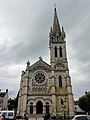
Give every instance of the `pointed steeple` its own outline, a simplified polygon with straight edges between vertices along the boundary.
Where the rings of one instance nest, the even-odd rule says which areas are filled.
[[[61,35],[61,31],[58,18],[56,8],[55,6],[54,11],[54,15],[53,28],[53,32],[56,36],[57,33],[60,37]]]
[[[59,21],[58,19],[56,7],[54,9],[54,14],[53,25],[50,30],[49,37],[50,37],[49,44],[52,43],[58,43],[65,42],[64,39],[66,37],[63,26],[61,30],[60,26]]]

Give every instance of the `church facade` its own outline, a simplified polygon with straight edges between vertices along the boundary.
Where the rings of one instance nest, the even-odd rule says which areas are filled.
[[[39,57],[39,60],[35,63],[32,66],[28,60],[26,70],[22,72],[20,84],[19,96],[18,105],[18,109],[21,115],[23,116],[26,111],[27,113],[29,118],[33,119],[36,117],[41,117],[47,113],[49,113],[52,115],[65,116],[63,115],[69,116],[69,117],[74,115],[74,100],[72,91],[71,78],[69,74],[69,70],[68,65],[66,50],[66,43],[65,39],[66,37],[63,26],[61,29],[59,22],[59,20],[57,14],[56,8],[54,8],[54,16],[53,25],[51,28],[49,35],[49,39],[50,55],[50,65],[43,60],[42,57]]]

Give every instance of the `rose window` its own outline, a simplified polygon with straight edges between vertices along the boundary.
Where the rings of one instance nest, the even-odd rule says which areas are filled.
[[[45,75],[44,74],[40,72],[41,73],[36,73],[35,78],[35,82],[39,84],[40,83],[41,85],[44,81],[45,83]]]

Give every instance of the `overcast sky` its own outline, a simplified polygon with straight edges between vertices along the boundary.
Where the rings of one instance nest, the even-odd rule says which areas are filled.
[[[9,88],[9,97],[13,97],[12,98],[16,97],[17,93],[19,89],[20,80],[21,72],[26,69],[26,62],[29,60],[31,64],[35,63],[38,60],[39,56],[42,56],[43,60],[49,63],[49,35],[50,27],[52,26],[54,9],[54,1],[56,4],[57,12],[60,24],[60,25],[64,27],[66,35],[67,51],[69,70],[71,78],[74,97],[77,100],[80,96],[84,95],[85,91],[90,91],[90,0],[0,0],[0,88],[3,92],[4,91]]]

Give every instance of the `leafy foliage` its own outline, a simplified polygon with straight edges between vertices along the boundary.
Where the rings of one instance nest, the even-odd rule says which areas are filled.
[[[44,117],[43,115],[44,119],[45,120],[66,120],[62,118],[64,117],[62,116],[55,115],[57,116],[47,113],[46,113]]]
[[[8,101],[8,110],[17,110],[18,102],[19,92],[16,97],[17,98],[11,99],[11,97]]]
[[[50,114],[49,113],[45,114],[44,119],[44,120],[48,120],[50,118]]]
[[[90,92],[87,92],[86,94],[80,97],[78,101],[79,103],[79,107],[84,111],[89,113],[90,111]]]

